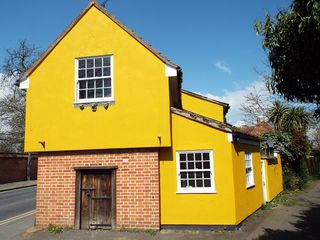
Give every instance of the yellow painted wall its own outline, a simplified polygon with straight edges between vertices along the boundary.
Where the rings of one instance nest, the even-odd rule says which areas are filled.
[[[170,107],[168,79],[165,75],[165,64],[148,50],[129,35],[95,7],[93,5],[74,27],[37,68],[30,76],[30,86],[27,92],[26,115],[25,151],[44,151],[38,141],[45,141],[46,151],[75,150],[114,148],[149,147],[156,147],[160,146],[159,136],[161,140],[161,146],[171,146],[170,127]],[[75,58],[93,56],[107,55],[112,53],[114,64],[114,93],[115,103],[106,110],[100,105],[95,113],[88,106],[82,111],[73,105],[75,98]]]
[[[267,196],[267,200],[270,201],[275,197],[281,192],[283,191],[283,187],[282,168],[281,159],[280,154],[278,154],[277,159],[278,160],[277,164],[268,164],[268,160],[264,160],[265,162],[264,167],[265,165],[266,180]]]
[[[233,167],[231,147],[233,145],[227,141],[227,133],[212,128],[185,118],[172,113],[172,148],[160,149],[160,185],[161,207],[161,225],[177,224],[184,225],[234,225],[236,222],[235,209],[235,201]],[[185,194],[177,193],[177,185],[176,152],[180,150],[213,150],[214,174],[216,193],[196,194]]]
[[[224,122],[224,119],[223,106],[222,106],[218,104],[195,97],[186,93],[182,92],[181,94],[182,104],[183,109],[185,109],[199,114],[219,121]]]
[[[235,190],[236,212],[236,224],[241,223],[244,219],[250,215],[256,210],[261,207],[263,203],[262,180],[260,161],[260,154],[259,147],[238,144],[234,144],[232,151],[234,168]],[[247,189],[246,184],[246,177],[244,155],[244,151],[251,151],[252,153],[254,181],[255,186]]]

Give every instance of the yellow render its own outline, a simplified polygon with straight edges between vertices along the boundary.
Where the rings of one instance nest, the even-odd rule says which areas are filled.
[[[170,127],[170,111],[168,77],[165,76],[165,64],[144,46],[132,37],[101,11],[93,5],[87,11],[76,24],[54,48],[49,54],[29,76],[30,85],[27,91],[25,141],[25,151],[30,152],[97,149],[151,147],[171,146]],[[94,113],[89,105],[83,110],[73,104],[75,100],[75,59],[81,57],[99,56],[108,55],[113,55],[114,91],[114,98],[115,102],[106,109],[99,105]],[[44,148],[39,142],[45,142]]]
[[[224,122],[224,108],[222,105],[209,101],[211,100],[206,100],[203,98],[197,97],[196,94],[193,94],[186,91],[182,91],[181,96],[183,109],[202,115],[218,121]]]
[[[282,170],[281,158],[280,154],[277,154],[277,162],[272,164],[268,164],[268,161],[265,161],[264,167],[265,165],[266,180],[267,196],[267,200],[270,201],[275,197],[281,192],[283,191],[283,187]]]
[[[260,155],[259,146],[252,146],[240,144],[235,144],[232,150],[234,171],[235,191],[236,215],[236,224],[242,223],[241,222],[256,210],[262,206],[263,202],[262,183],[261,174]],[[253,174],[254,178],[254,186],[247,188],[246,185],[246,181],[245,156],[244,156],[246,150],[252,153]]]
[[[173,144],[172,148],[160,149],[160,180],[161,212],[161,224],[165,225],[176,224],[203,225],[232,225],[236,223],[235,208],[235,201],[233,167],[231,149],[231,143],[227,141],[227,133],[207,126],[172,113],[172,134]],[[187,194],[177,193],[176,151],[181,151],[184,150],[213,150],[213,159],[215,187],[216,193],[196,194]]]

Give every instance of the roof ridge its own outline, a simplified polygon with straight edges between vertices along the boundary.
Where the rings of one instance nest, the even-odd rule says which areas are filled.
[[[50,44],[46,51],[43,52],[40,56],[25,73],[21,76],[20,81],[21,81],[27,78],[40,64],[51,52],[62,40],[72,29],[80,20],[86,13],[90,8],[94,6],[103,13],[116,24],[120,27],[126,32],[134,38],[163,62],[175,68],[179,68],[178,64],[175,64],[168,59],[146,42],[132,30],[126,26],[120,21],[105,9],[95,0],[90,0],[89,4],[86,7],[65,29],[55,40],[52,44]]]

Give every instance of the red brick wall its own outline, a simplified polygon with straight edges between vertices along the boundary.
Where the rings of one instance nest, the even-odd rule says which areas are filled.
[[[36,220],[36,226],[43,226],[50,224],[74,226],[75,212],[75,206],[76,172],[73,167],[96,166],[117,166],[116,175],[116,222],[117,228],[160,229],[159,175],[158,154],[158,149],[128,149],[126,150],[86,151],[53,153],[43,153],[39,155],[38,162],[38,185],[36,207],[37,207]]]
[[[22,181],[26,181],[28,177],[27,175],[29,174],[30,179],[32,180],[36,180],[37,178],[37,158],[36,156],[32,156],[30,164],[30,172],[28,174],[27,166],[28,159],[28,155],[27,154],[19,153],[0,153],[0,184],[15,182]]]

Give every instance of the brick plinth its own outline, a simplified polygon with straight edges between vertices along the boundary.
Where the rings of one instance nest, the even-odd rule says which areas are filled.
[[[36,225],[43,227],[50,224],[74,226],[76,197],[76,172],[73,167],[86,167],[117,166],[116,175],[116,224],[117,228],[160,229],[159,177],[158,153],[157,149],[134,149],[132,150],[118,150],[92,151],[63,152],[57,153],[43,153],[39,155],[38,162],[38,183],[36,203]]]

